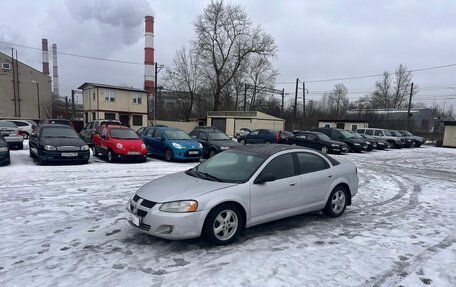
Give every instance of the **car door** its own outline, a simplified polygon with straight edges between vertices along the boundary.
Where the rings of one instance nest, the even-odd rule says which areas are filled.
[[[303,198],[303,203],[302,207],[307,211],[321,209],[326,203],[326,199],[330,191],[329,190],[334,179],[329,163],[322,156],[309,152],[299,152],[295,154],[297,158],[299,175],[302,186]]]
[[[209,144],[208,134],[206,132],[202,131],[200,131],[198,136],[197,137],[198,142],[200,142],[203,146],[204,153],[208,153],[210,148],[210,142]]]
[[[160,156],[164,156],[166,145],[165,141],[166,139],[163,130],[159,129],[155,129],[150,141],[151,143],[152,151],[153,149],[154,153]]]
[[[271,138],[270,132],[269,132],[265,130],[259,130],[259,133],[257,139],[256,138],[255,143],[265,143],[267,141],[271,142],[270,136]]]
[[[146,129],[145,129],[141,135],[140,136],[147,148],[149,152],[149,153],[153,154],[154,152],[152,146],[152,141],[154,130],[155,129],[151,127]]]
[[[256,130],[252,132],[245,136],[245,141],[246,143],[250,143],[252,144],[257,142],[259,133],[259,130]]]
[[[276,180],[259,184],[255,184],[251,180],[250,193],[251,206],[250,211],[252,225],[285,217],[293,214],[300,208],[303,199],[302,195],[300,177],[297,173],[295,161],[292,152],[274,157],[262,170],[256,178],[260,177],[268,173],[272,173],[276,176]]]
[[[307,139],[308,147],[313,148],[311,149],[321,150],[322,145],[320,139],[314,134],[309,133],[308,135],[307,133]]]
[[[109,154],[108,153],[109,146],[108,145],[108,128],[104,126],[102,126],[100,127],[101,131],[101,135],[99,139],[99,143],[100,151],[105,155]]]

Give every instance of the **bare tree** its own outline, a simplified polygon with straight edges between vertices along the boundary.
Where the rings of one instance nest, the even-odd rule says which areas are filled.
[[[348,92],[348,88],[342,83],[337,83],[331,93],[329,95],[328,100],[328,104],[329,102],[331,112],[335,113],[335,116],[338,117],[345,113],[348,107],[349,101],[347,97]]]
[[[410,92],[412,75],[410,71],[408,71],[406,66],[401,64],[396,68],[395,75],[395,79],[393,85],[393,90],[391,102],[391,108],[399,108],[404,106],[407,101]]]
[[[248,59],[247,71],[246,72],[250,82],[253,87],[250,98],[250,110],[254,110],[257,106],[258,98],[261,97],[260,101],[265,99],[266,95],[264,93],[261,89],[261,87],[268,87],[273,88],[273,84],[278,74],[278,70],[274,70],[271,62],[268,57],[266,57],[259,55],[254,55]]]
[[[372,106],[375,108],[382,108],[387,109],[391,107],[390,102],[392,91],[392,81],[391,77],[389,73],[385,71],[381,80],[380,80],[375,83],[375,90],[372,95],[371,97],[372,101]]]
[[[177,50],[173,60],[173,70],[167,69],[165,78],[165,82],[171,85],[173,90],[180,91],[186,91],[188,95],[188,99],[185,95],[185,93],[176,93],[177,100],[180,100],[185,109],[185,117],[188,122],[193,109],[196,94],[197,94],[201,84],[202,75],[201,72],[198,54],[191,50],[187,50],[184,46],[181,49]]]
[[[277,48],[272,37],[264,32],[260,27],[252,27],[252,23],[248,16],[240,5],[230,4],[225,4],[222,0],[217,0],[210,3],[201,15],[199,15],[194,23],[196,38],[194,45],[200,56],[203,64],[206,77],[211,83],[213,90],[213,110],[218,110],[221,103],[221,92],[233,79],[243,63],[251,55],[275,56]]]

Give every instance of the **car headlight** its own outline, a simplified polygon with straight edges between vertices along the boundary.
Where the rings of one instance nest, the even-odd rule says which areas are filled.
[[[372,143],[368,141],[366,142],[368,145]]]
[[[116,146],[118,149],[123,149],[123,145],[121,143],[117,143]]]
[[[141,149],[146,149],[146,145],[145,144],[141,144]]]
[[[339,147],[339,145],[337,144],[331,144],[331,146],[335,147]]]
[[[230,147],[225,147],[223,146],[219,148],[222,150],[228,150],[229,148]]]
[[[44,149],[48,151],[53,151],[57,150],[56,147],[55,147],[51,145],[46,145],[45,144]]]
[[[379,142],[378,145],[384,145],[384,143],[383,142]]]
[[[355,146],[359,146],[361,144],[357,143],[354,143]]]
[[[198,204],[196,201],[192,200],[186,200],[184,201],[177,201],[165,203],[160,207],[160,211],[166,212],[183,213],[190,212],[194,212],[197,210]]]
[[[8,151],[8,147],[0,147],[0,152],[7,152]]]
[[[185,149],[185,147],[177,143],[175,143],[173,142],[172,144],[174,148],[181,149]]]
[[[89,150],[89,146],[88,145],[84,145],[79,149],[82,151],[88,151]]]
[[[199,148],[202,149],[203,147],[203,146],[200,142],[199,144]]]

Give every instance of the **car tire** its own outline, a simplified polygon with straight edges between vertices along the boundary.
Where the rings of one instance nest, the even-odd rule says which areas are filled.
[[[19,150],[23,150],[24,145],[23,144],[23,143],[19,145],[17,149]]]
[[[347,206],[348,202],[348,195],[346,189],[342,186],[336,186],[331,193],[329,197],[325,207],[323,210],[323,212],[326,216],[331,217],[337,217],[341,216],[344,212]]]
[[[348,144],[347,143],[347,148],[346,153],[350,153],[352,151],[352,147]]]
[[[230,244],[236,241],[239,237],[244,225],[244,219],[239,209],[235,204],[226,203],[217,206],[211,210],[206,218],[203,228],[203,234],[207,241],[215,245],[225,245]]]
[[[99,157],[99,154],[97,149],[95,145],[92,145],[92,152],[93,156],[98,157]]]
[[[236,134],[235,137],[238,138],[240,137],[240,134]]]
[[[209,154],[209,158],[211,158],[217,154],[216,150],[212,149],[210,149]]]
[[[247,144],[246,143],[244,139],[242,139],[238,142],[241,143],[243,145]]]
[[[30,146],[29,148],[29,156],[32,158],[36,157],[35,156],[32,151]]]
[[[45,164],[45,161],[43,159],[41,154],[40,153],[39,151],[36,159],[37,164],[41,166]]]
[[[321,147],[321,151],[323,154],[327,154],[329,152],[329,148],[327,146],[323,146]]]
[[[165,161],[168,161],[169,162],[173,160],[172,152],[168,149],[166,151],[165,149],[165,153],[164,155]]]
[[[107,158],[110,163],[111,161],[111,163],[115,161],[115,153],[113,151],[109,150],[107,154]]]

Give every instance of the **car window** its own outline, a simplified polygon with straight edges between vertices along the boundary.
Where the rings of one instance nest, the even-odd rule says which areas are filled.
[[[294,136],[301,138],[307,138],[307,136],[308,134],[303,132],[299,132]]]
[[[153,137],[154,132],[154,128],[149,128],[145,131],[144,135],[145,133],[145,136]]]
[[[282,155],[281,155],[275,158],[270,162],[268,164],[263,170],[260,175],[261,176],[262,176],[268,173],[271,173],[275,175],[277,180],[285,178],[294,176],[296,174],[295,169],[293,155],[290,153]]]
[[[304,153],[300,152],[302,153],[297,153],[300,174],[305,174],[323,170],[329,168],[329,165],[324,159],[317,155],[309,153]]]
[[[341,136],[339,132],[335,130],[333,130],[332,132],[331,130],[331,134],[330,138],[335,139],[339,139]]]
[[[199,135],[199,139],[204,140],[208,141],[206,140],[208,140],[207,134],[204,132],[200,132]]]
[[[107,128],[102,128],[102,132],[101,135],[102,137],[107,136]]]
[[[365,134],[373,136],[371,135],[374,135],[374,131],[372,130],[367,130],[366,129]]]
[[[19,127],[26,126],[30,125],[29,124],[22,122],[17,121],[12,121]]]
[[[357,132],[360,133],[365,133],[365,129],[357,129]]]
[[[61,138],[59,137],[68,138],[79,138],[79,136],[74,129],[70,128],[58,127],[46,127],[41,130],[41,137],[46,138]]]
[[[259,135],[267,135],[268,133],[268,132],[264,130],[260,130],[259,133]]]
[[[253,136],[257,136],[259,133],[259,131],[254,131],[249,134],[249,135]]]
[[[163,137],[164,139],[164,135],[162,130],[156,129],[153,135],[153,137],[162,139]]]
[[[377,136],[382,136],[383,134],[381,130],[375,130],[375,133],[373,133]]]
[[[307,137],[308,139],[312,140],[316,140],[319,138],[314,134],[308,134]]]
[[[165,130],[164,133],[169,140],[190,140],[191,138],[188,134],[181,130]]]

